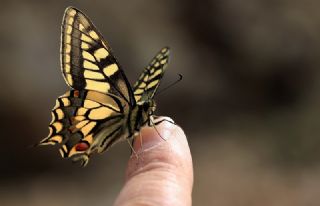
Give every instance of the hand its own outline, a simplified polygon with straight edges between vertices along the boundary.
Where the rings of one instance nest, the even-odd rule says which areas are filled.
[[[185,135],[181,128],[171,123],[165,121],[156,126],[157,131],[153,127],[146,127],[142,128],[139,136],[135,139],[133,147],[136,153],[133,153],[128,163],[125,184],[115,202],[115,206],[131,206],[142,205],[147,206],[151,205],[172,206],[186,206],[192,204],[191,196],[193,184],[193,172],[191,155],[187,140]],[[158,130],[161,136],[157,133]]]

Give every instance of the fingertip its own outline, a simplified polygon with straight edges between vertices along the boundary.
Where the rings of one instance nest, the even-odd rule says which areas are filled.
[[[160,120],[166,120],[155,126],[148,126],[142,127],[139,133],[135,138],[134,140],[133,147],[136,153],[140,153],[146,150],[148,150],[166,141],[171,137],[173,132],[177,129],[177,126],[174,124],[172,119],[168,118],[161,117]]]
[[[173,123],[173,120],[167,117],[160,117],[167,120],[162,122],[156,126],[147,127],[147,126],[142,128],[140,132],[135,138],[133,146],[134,151],[132,154],[128,164],[126,178],[129,179],[136,174],[144,171],[144,169],[152,164],[172,166],[176,170],[172,172],[181,172],[185,174],[185,175],[192,185],[193,179],[192,159],[190,150],[186,136],[182,128],[177,125]]]
[[[143,127],[140,132],[135,138],[133,147],[135,151],[130,158],[127,169],[125,184],[114,205],[191,205],[191,195],[193,184],[193,172],[191,155],[186,136],[180,127],[168,121],[164,121],[154,127]]]

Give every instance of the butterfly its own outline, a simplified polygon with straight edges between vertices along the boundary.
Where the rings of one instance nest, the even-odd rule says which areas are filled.
[[[84,166],[88,163],[90,155],[94,153],[102,153],[118,142],[128,140],[138,133],[141,127],[152,123],[153,114],[156,107],[153,98],[162,78],[168,63],[169,53],[169,48],[165,47],[159,51],[142,73],[132,88],[118,62],[114,56],[110,47],[96,28],[86,15],[79,10],[73,7],[68,7],[65,11],[61,28],[61,40],[60,57],[62,74],[70,90],[58,98],[52,112],[52,120],[49,126],[49,135],[40,142],[39,145],[60,145],[59,151],[63,158],[70,158],[75,161],[81,160]]]

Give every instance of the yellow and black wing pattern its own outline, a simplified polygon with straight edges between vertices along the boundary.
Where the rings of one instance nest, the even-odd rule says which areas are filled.
[[[61,29],[61,45],[60,52],[62,73],[66,82],[72,89],[57,99],[56,104],[52,111],[52,120],[49,126],[49,136],[41,141],[39,145],[54,144],[60,145],[60,152],[63,157],[73,157],[78,155],[86,163],[91,152],[96,151],[101,152],[107,149],[113,144],[119,140],[120,136],[126,135],[123,126],[129,108],[135,104],[132,89],[106,41],[103,38],[90,20],[80,11],[72,7],[68,7],[65,12]]]
[[[62,157],[67,158],[71,158],[76,161],[81,159],[84,166],[86,165],[91,154],[95,152],[100,153],[108,149],[117,142],[128,139],[138,132],[142,126],[148,122],[155,108],[153,105],[153,97],[155,92],[158,87],[168,61],[169,49],[166,47],[162,49],[145,69],[132,89],[129,83],[107,43],[88,17],[76,8],[68,7],[65,12],[63,19],[61,30],[61,46],[60,51],[61,63],[61,67],[64,79],[71,89],[56,100],[56,104],[52,111],[52,120],[49,126],[49,135],[38,144],[43,145],[58,145]]]
[[[67,83],[71,87],[78,90],[84,89],[97,91],[103,93],[112,93],[125,99],[128,103],[132,102],[133,97],[130,85],[119,65],[106,41],[105,41],[100,33],[89,19],[80,11],[72,7],[68,7],[65,12],[62,24],[61,47],[61,64],[62,72]]]
[[[61,155],[63,158],[71,157],[75,160],[77,160],[77,154],[79,154],[85,165],[87,163],[90,153],[96,150],[101,152],[108,148],[117,141],[120,134],[124,132],[122,127],[125,113],[123,106],[125,101],[113,95],[100,93],[95,91],[81,90],[70,90],[56,100],[56,104],[51,113],[52,115],[52,120],[49,126],[49,133],[48,137],[41,141],[39,145],[53,145],[57,144],[61,146],[59,150]],[[99,138],[96,136],[103,131],[104,136]],[[108,130],[102,130],[107,127],[108,127]]]
[[[136,83],[134,85],[134,95],[136,102],[141,102],[148,101],[153,98],[154,95],[158,87],[163,76],[168,63],[168,62],[170,51],[168,47],[164,47],[164,48],[160,50],[157,54],[151,61],[148,66],[144,69]]]

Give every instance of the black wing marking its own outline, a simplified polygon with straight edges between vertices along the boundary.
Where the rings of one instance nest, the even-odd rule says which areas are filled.
[[[125,101],[113,95],[98,93],[100,92],[81,90],[83,91],[71,90],[57,99],[56,104],[52,111],[52,120],[49,126],[49,130],[50,132],[48,136],[40,142],[40,145],[45,145],[49,144],[53,145],[58,144],[61,146],[60,151],[62,157],[70,157],[75,155],[84,154],[88,156],[96,149],[104,145],[100,142],[108,142],[112,141],[113,135],[105,135],[101,140],[97,140],[96,135],[108,124],[109,126],[116,125],[123,125],[124,110],[123,105]],[[78,148],[82,144],[86,144],[86,148]]]
[[[129,83],[120,67],[109,46],[102,36],[87,16],[80,11],[72,7],[68,7],[65,12],[62,24],[61,45],[61,64],[62,72],[67,84],[71,87],[78,90],[91,90],[103,93],[110,93],[123,98],[131,105],[135,103],[132,90]]]
[[[168,47],[164,47],[163,49],[159,51],[157,55],[153,58],[149,65],[144,69],[137,82],[135,83],[134,88],[134,95],[136,102],[143,101],[147,101],[153,98],[154,95],[160,83],[161,78],[162,78],[168,63],[169,55],[169,49]]]

